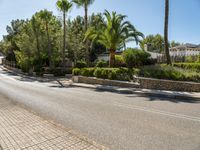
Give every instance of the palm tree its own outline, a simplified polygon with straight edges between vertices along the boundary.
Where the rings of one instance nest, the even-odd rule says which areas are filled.
[[[117,12],[112,12],[112,14],[111,14],[106,10],[104,14],[106,18],[106,22],[102,24],[98,30],[93,27],[90,27],[87,31],[85,36],[85,40],[88,39],[92,40],[93,42],[95,41],[103,45],[109,50],[110,54],[110,61],[109,66],[112,67],[115,65],[115,54],[116,50],[122,48],[127,43],[125,42],[134,41],[137,43],[140,41],[139,37],[144,37],[144,36],[141,32],[137,31],[135,27],[129,22],[123,20],[127,17],[126,16],[118,14],[115,13]]]
[[[60,9],[59,10],[63,12],[63,45],[62,58],[62,62],[64,66],[65,58],[66,43],[66,13],[69,12],[69,11],[72,7],[72,3],[67,0],[58,0],[56,4],[58,5],[56,6]]]
[[[73,2],[77,4],[78,7],[84,7],[84,10],[85,14],[84,19],[85,21],[84,20],[85,26],[85,30],[87,30],[88,26],[88,9],[89,5],[93,4],[94,0],[73,0]]]
[[[165,18],[164,33],[164,38],[165,52],[167,60],[167,64],[170,65],[171,65],[171,61],[169,52],[168,37],[168,29],[169,15],[169,0],[165,0]]]

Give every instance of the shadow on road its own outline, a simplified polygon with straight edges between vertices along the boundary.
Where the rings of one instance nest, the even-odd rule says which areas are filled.
[[[122,94],[127,96],[125,97],[134,98],[139,98],[137,97],[147,98],[148,101],[167,101],[175,103],[195,103],[193,104],[198,103],[196,104],[200,103],[200,99],[185,97],[186,98],[182,97],[179,97],[167,95],[150,93],[144,93],[146,92],[140,93],[134,93],[134,89],[133,91],[128,90],[118,91],[117,88],[111,90],[107,90],[103,89],[100,85],[98,88],[93,91],[100,92],[109,92],[117,94]],[[176,92],[175,92],[173,93],[178,93]]]

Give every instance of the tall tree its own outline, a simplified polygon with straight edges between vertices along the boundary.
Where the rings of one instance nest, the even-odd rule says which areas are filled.
[[[41,19],[44,23],[45,30],[46,32],[47,40],[48,46],[47,44],[48,53],[49,65],[51,69],[53,67],[52,64],[53,66],[52,61],[52,52],[51,41],[49,31],[50,33],[49,28],[49,26],[52,15],[52,12],[50,12],[47,10],[43,10],[38,13],[38,14]]]
[[[168,36],[168,31],[169,17],[169,0],[165,0],[165,16],[164,31],[164,38],[165,52],[168,66],[169,65],[171,65],[171,60],[169,51]]]
[[[145,45],[149,46],[148,47],[148,51],[161,53],[164,52],[164,47],[163,45],[164,41],[164,37],[159,34],[155,34],[157,35],[147,35],[140,43],[141,50],[142,49],[144,50],[145,49]]]
[[[110,54],[110,67],[113,67],[115,64],[115,54],[116,50],[121,48],[124,47],[125,43],[131,41],[135,41],[137,44],[140,40],[140,37],[144,37],[144,36],[141,32],[137,31],[135,27],[129,22],[123,20],[127,17],[126,16],[119,14],[115,13],[117,12],[112,12],[112,14],[111,14],[106,10],[104,14],[106,18],[106,21],[98,28],[100,29],[95,29],[95,27],[90,27],[87,31],[85,36],[85,40],[88,39],[95,41],[103,45],[109,50]]]
[[[85,32],[87,30],[88,26],[88,9],[89,5],[93,4],[94,0],[73,0],[73,2],[77,4],[78,7],[83,7],[84,9],[85,14],[84,18],[85,28]]]
[[[59,9],[59,10],[63,12],[63,45],[62,58],[62,62],[64,66],[65,58],[66,43],[66,13],[69,12],[69,11],[72,7],[72,3],[67,0],[58,0],[57,2],[57,6]]]

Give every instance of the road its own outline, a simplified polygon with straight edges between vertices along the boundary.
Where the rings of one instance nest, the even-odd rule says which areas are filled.
[[[56,121],[64,125],[68,128],[72,129],[85,136],[96,141],[96,142],[108,147],[112,150],[192,150],[200,150],[200,101],[196,100],[182,100],[157,97],[145,97],[140,95],[130,94],[121,94],[103,91],[73,87],[63,88],[56,81],[52,82],[40,82],[10,74],[0,69],[0,94],[5,96],[9,99],[21,104],[36,112],[42,116]]]

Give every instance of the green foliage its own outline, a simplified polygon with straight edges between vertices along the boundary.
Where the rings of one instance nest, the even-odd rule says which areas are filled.
[[[200,62],[200,55],[198,56],[185,56],[185,62],[187,62],[191,63],[198,62],[196,63]]]
[[[148,60],[150,56],[151,55],[146,52],[142,50],[136,49],[130,49],[132,48],[125,50],[123,53],[123,57],[125,62],[127,66],[128,67],[130,68],[137,67],[147,64]]]
[[[174,63],[173,66],[176,67],[184,69],[192,70],[200,73],[200,63]]]
[[[93,77],[95,69],[96,68],[84,68],[82,69],[81,70],[80,75],[89,77]]]
[[[107,62],[103,60],[99,60],[99,62],[98,60],[95,67],[104,68],[102,67],[107,67],[108,66]]]
[[[189,81],[200,82],[200,74],[194,71],[189,70],[185,70],[170,66],[164,65],[157,65],[155,66],[151,66],[145,67],[141,69],[140,76],[151,78],[164,79],[180,81]]]
[[[132,80],[133,76],[134,75],[138,74],[139,70],[137,69],[120,68],[86,68],[78,69],[80,68],[77,68],[73,69],[73,75],[80,75],[90,77],[95,77],[103,79],[118,80],[124,81],[128,81]]]
[[[143,49],[145,49],[145,44],[148,45],[148,51],[155,52],[163,52],[164,50],[164,45],[163,47],[164,39],[160,34],[156,34],[158,35],[151,35],[145,36],[147,37],[143,39],[140,44],[141,49],[145,50]]]
[[[60,10],[60,11],[67,12],[71,9],[73,4],[67,0],[58,0],[56,4],[57,6]]]
[[[126,64],[122,55],[115,55],[115,66],[118,67],[126,67]]]
[[[76,76],[79,75],[80,75],[81,71],[81,69],[79,68],[74,68],[72,72],[72,74]]]
[[[97,29],[94,27],[90,27],[87,31],[85,36],[85,40],[89,39],[96,42],[101,44],[105,46],[110,52],[110,53],[114,55],[114,54],[116,50],[121,48],[125,45],[127,41],[136,41],[137,44],[140,40],[140,37],[143,37],[143,34],[140,32],[136,30],[136,29],[130,22],[126,21],[125,20],[126,16],[119,14],[118,14],[115,12],[110,13],[106,10],[104,14],[106,18],[106,22],[102,23],[102,25]],[[115,61],[115,57],[114,56],[112,57],[110,57],[110,66],[113,66]]]
[[[81,60],[82,61],[77,61],[76,64],[76,66],[74,67],[79,68],[83,68],[87,67],[87,63],[85,61]]]

